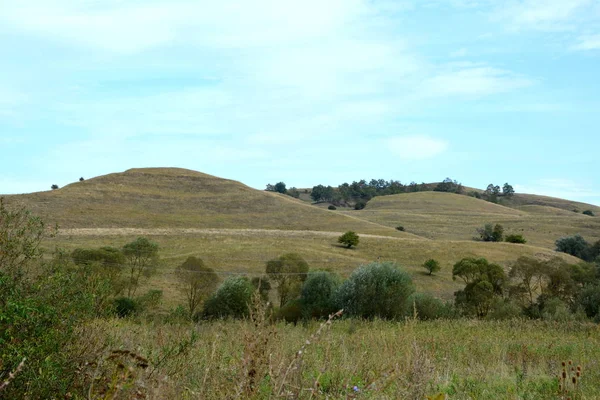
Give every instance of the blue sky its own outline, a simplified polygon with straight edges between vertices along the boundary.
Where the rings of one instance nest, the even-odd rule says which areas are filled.
[[[374,178],[427,182],[452,177],[471,187],[510,182],[517,191],[557,196],[600,205],[599,152],[600,144],[600,0],[423,0],[419,1],[357,0],[229,0],[211,1],[159,0],[127,1],[23,0],[0,3],[0,194],[48,190],[51,184],[65,185],[76,180],[138,167],[183,167],[239,181],[259,189],[281,180],[296,188]]]

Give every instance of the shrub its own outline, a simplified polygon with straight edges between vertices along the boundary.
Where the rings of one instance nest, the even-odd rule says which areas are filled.
[[[494,320],[505,320],[517,318],[522,316],[523,314],[522,308],[515,302],[510,300],[500,300],[494,303],[490,311],[487,315],[486,318]]]
[[[355,203],[354,208],[356,210],[361,210],[365,208],[366,206],[366,202],[362,201],[359,201]]]
[[[135,300],[129,297],[119,297],[114,300],[114,309],[116,314],[121,318],[123,318],[134,315],[138,310],[138,305]]]
[[[574,235],[572,236],[562,237],[555,242],[556,246],[556,251],[563,252],[574,256],[580,258],[582,258],[589,245],[582,236],[578,235]]]
[[[328,208],[328,210],[335,210],[337,209],[336,206],[332,205],[329,205]]]
[[[511,243],[525,244],[527,242],[526,240],[522,235],[518,234],[510,234],[505,237],[505,241]]]
[[[503,239],[503,233],[504,229],[503,229],[502,225],[498,224],[494,225],[490,224],[486,224],[483,228],[478,228],[477,231],[479,234],[482,241],[489,242],[501,242]]]
[[[276,316],[277,319],[284,320],[289,323],[297,324],[297,323],[303,316],[303,308],[300,299],[294,299],[287,303],[277,311]]]
[[[340,280],[338,276],[332,273],[325,271],[315,271],[309,273],[307,278],[302,288],[301,297],[301,302],[304,315],[308,317],[317,318],[327,317],[330,314],[336,311],[334,301],[334,296],[340,284]]]
[[[204,304],[203,317],[208,318],[228,318],[226,317],[240,318],[248,315],[249,307],[254,289],[248,278],[236,276],[228,278],[221,284],[217,290]]]
[[[581,306],[587,317],[592,318],[597,318],[600,314],[600,286],[589,286],[582,290],[577,299],[577,304]]]
[[[585,210],[584,212],[583,210],[583,214],[590,216],[594,216],[596,215],[592,212],[594,211],[589,210]]]
[[[84,179],[85,178],[81,177],[79,179],[80,182],[84,181]]]
[[[56,184],[52,184],[51,187],[52,190],[55,190],[59,189],[59,186]]]
[[[359,242],[359,237],[356,233],[352,231],[348,231],[342,235],[338,238],[338,243],[344,244],[347,248],[351,248],[353,246],[357,246]]]
[[[404,226],[399,225],[399,226],[396,227],[396,230],[401,231],[405,231],[405,230]]]
[[[407,304],[406,315],[410,317],[416,312],[417,318],[421,320],[432,320],[451,316],[450,307],[441,300],[427,293],[415,293],[408,299]]]
[[[378,317],[386,319],[400,318],[404,315],[406,308],[406,301],[414,291],[414,286],[409,274],[399,269],[395,263],[387,262],[379,263],[375,262],[361,267],[354,271],[351,275],[339,288],[335,296],[337,308],[344,309],[344,314],[365,318],[373,318]]]
[[[433,259],[429,259],[422,265],[429,273],[429,275],[431,275],[435,272],[439,271],[441,268],[439,262]]]

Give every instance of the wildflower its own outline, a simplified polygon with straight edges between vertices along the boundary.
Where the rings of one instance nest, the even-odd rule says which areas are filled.
[[[355,392],[359,392],[361,390],[358,388],[359,387],[355,385],[353,388],[354,393]]]

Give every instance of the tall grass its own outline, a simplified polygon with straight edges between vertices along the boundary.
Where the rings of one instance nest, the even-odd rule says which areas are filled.
[[[377,320],[371,322],[348,319],[327,323],[311,322],[302,327],[270,322],[259,317],[244,321],[219,321],[197,325],[178,324],[174,325],[128,320],[96,320],[81,327],[72,351],[81,355],[77,360],[84,368],[97,367],[99,361],[116,350],[129,350],[148,361],[148,367],[130,375],[126,385],[117,379],[113,382],[129,395],[133,393],[149,398],[262,399],[292,398],[305,399],[331,398],[418,399],[441,392],[451,399],[546,399],[560,398],[559,386],[563,360],[570,360],[585,372],[578,380],[577,391],[571,394],[574,399],[600,399],[600,330],[597,325],[576,323],[552,323],[524,320],[501,321],[452,320],[392,322]],[[81,379],[82,388],[90,386],[89,380]],[[111,371],[100,371],[100,376],[111,376]]]

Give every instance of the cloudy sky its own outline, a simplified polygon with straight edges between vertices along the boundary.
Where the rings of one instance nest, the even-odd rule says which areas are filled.
[[[0,3],[0,194],[48,190],[53,183],[61,186],[76,180],[138,167],[183,167],[239,181],[260,189],[279,180],[297,188],[375,178],[428,182],[450,177],[475,188],[510,182],[517,191],[558,196],[600,205],[600,130],[600,0],[302,0],[195,0],[19,0]]]

